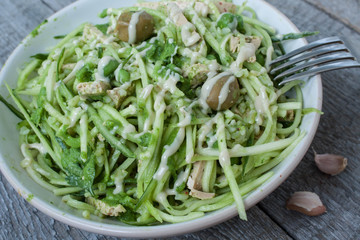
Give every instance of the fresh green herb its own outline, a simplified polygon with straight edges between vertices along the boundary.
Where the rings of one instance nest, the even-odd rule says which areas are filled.
[[[108,30],[109,24],[107,23],[103,24],[98,24],[94,26],[99,29],[104,35],[107,33],[107,28]]]
[[[40,53],[30,56],[32,58],[38,59],[43,61],[47,59],[49,55],[48,53]]]

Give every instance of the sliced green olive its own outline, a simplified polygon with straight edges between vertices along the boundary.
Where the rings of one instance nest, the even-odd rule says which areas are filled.
[[[232,75],[228,75],[220,78],[217,81],[214,85],[208,96],[206,100],[206,102],[211,109],[216,110],[224,110],[228,109],[234,105],[239,97],[240,93],[240,87],[237,79]],[[219,104],[220,96],[223,88],[226,88],[224,89],[225,91],[228,85],[228,90],[226,99],[223,102],[219,107]],[[228,81],[232,81],[231,82],[227,84]]]
[[[117,21],[116,32],[120,40],[131,43],[137,43],[145,40],[151,37],[154,31],[154,20],[152,16],[144,11],[139,12],[125,12],[120,15]],[[132,38],[129,34],[131,35],[131,28],[129,33],[130,22],[132,18],[138,18],[133,21],[136,26],[133,33],[136,38]]]

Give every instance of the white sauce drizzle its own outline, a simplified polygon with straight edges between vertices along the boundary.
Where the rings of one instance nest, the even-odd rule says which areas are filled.
[[[252,43],[244,43],[244,45],[240,47],[239,53],[236,60],[230,65],[230,70],[235,73],[236,72],[240,71],[239,70],[240,65],[245,61],[255,57],[255,53],[257,49],[255,45]]]
[[[170,74],[168,78],[164,83],[163,85],[163,89],[168,91],[172,93],[173,94],[176,90],[177,89],[176,85],[179,80],[180,80],[180,76],[177,74]]]
[[[70,123],[69,127],[71,127],[75,126],[76,123],[80,118],[83,112],[83,111],[81,107],[78,107],[74,109],[71,113],[70,119]]]
[[[201,126],[200,131],[199,129],[198,146],[200,148],[202,147],[202,143],[204,142],[206,137],[211,131],[213,126],[216,122],[219,115],[217,114],[216,116],[211,119]]]
[[[182,26],[181,31],[181,35],[184,45],[188,47],[193,45],[199,41],[201,37],[200,36],[197,32],[196,33],[195,27],[192,23],[188,22]]]
[[[139,11],[132,14],[129,24],[128,29],[128,43],[132,44],[136,42],[136,36],[137,34],[136,30],[136,26],[139,20],[140,15],[144,12],[143,11]]]
[[[217,62],[216,60],[212,60],[212,61],[208,66],[209,70],[212,72],[216,72],[220,67],[220,66]]]
[[[147,99],[149,97],[154,86],[151,84],[148,85],[144,88],[142,90],[140,96],[140,98]]]
[[[195,6],[194,9],[196,13],[203,17],[206,17],[209,13],[209,7],[205,4],[201,2],[195,2]]]
[[[200,97],[199,99],[199,103],[205,111],[206,110],[210,107],[207,105],[206,100],[207,99],[212,89],[216,83],[219,79],[225,76],[231,75],[233,73],[227,72],[223,72],[215,76],[209,77],[203,85],[201,89]]]
[[[127,175],[127,172],[124,170],[119,170],[116,174],[114,180],[115,185],[115,189],[113,190],[113,194],[117,194],[124,191],[123,181],[125,176]]]
[[[260,88],[259,95],[255,97],[254,105],[257,112],[256,123],[260,125],[261,125],[263,121],[262,117],[269,109],[269,105],[270,105],[268,97],[265,90],[265,87],[261,86]]]
[[[104,74],[104,67],[112,60],[116,60],[113,57],[109,56],[105,56],[101,58],[98,64],[98,69],[97,67],[98,72],[96,73],[95,74],[95,81],[101,81],[108,82],[110,81],[109,78],[105,77]]]
[[[274,50],[273,46],[269,46],[266,53],[265,67],[268,72],[270,69],[270,67],[269,66],[272,59],[272,55],[274,51]]]
[[[176,153],[176,152],[180,147],[184,140],[185,136],[185,129],[183,128],[179,128],[177,135],[173,142],[169,145],[167,145],[164,147],[165,151],[161,157],[161,160],[160,165],[156,173],[155,173],[153,178],[159,181],[161,180],[168,169],[167,162],[169,157]]]
[[[181,107],[180,110],[180,112],[184,114],[184,116],[185,116],[183,120],[179,121],[178,126],[179,127],[185,127],[189,125],[190,125],[191,121],[191,111],[192,113],[191,108],[189,112],[188,113],[185,109],[185,107]]]
[[[230,88],[230,84],[236,80],[234,76],[232,76],[228,78],[226,82],[223,86],[218,97],[218,103],[217,110],[219,111],[222,105],[225,101],[227,98],[230,91],[229,86]]]
[[[127,125],[123,128],[123,129],[121,133],[121,136],[126,139],[128,134],[131,133],[137,132],[136,131],[136,130],[134,126],[130,124],[129,124]]]
[[[82,60],[81,60],[78,62],[77,63],[73,69],[66,77],[63,81],[65,83],[66,83],[71,80],[76,76],[77,71],[81,69],[84,65],[84,61]]]

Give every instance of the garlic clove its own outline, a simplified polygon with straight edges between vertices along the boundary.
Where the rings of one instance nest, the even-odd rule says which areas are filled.
[[[318,168],[323,172],[327,174],[333,175],[333,176],[338,174],[344,170],[347,165],[347,158],[344,157],[339,155],[329,154],[317,154],[315,151],[315,162]]]
[[[300,192],[295,192],[288,200],[286,204],[286,208],[290,210],[294,210],[300,212],[309,216],[317,216],[322,214],[326,212],[326,208],[321,201],[319,197],[316,193],[305,191],[298,191]]]

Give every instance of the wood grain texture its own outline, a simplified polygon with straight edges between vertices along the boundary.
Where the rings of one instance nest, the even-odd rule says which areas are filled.
[[[332,153],[346,156],[349,160],[348,166],[344,172],[337,176],[332,177],[322,173],[317,169],[313,159],[313,150],[310,149],[295,171],[275,192],[262,201],[259,205],[272,219],[282,226],[290,236],[296,239],[358,239],[360,235],[360,211],[359,207],[360,191],[360,159],[359,155],[360,149],[360,101],[359,97],[360,91],[360,83],[359,79],[360,69],[345,69],[347,70],[334,71],[322,74],[324,93],[323,110],[324,114],[321,118],[319,127],[312,146],[318,153]],[[276,0],[270,2],[286,13],[293,22],[302,30],[306,30],[310,26],[314,30],[319,30],[320,34],[312,39],[335,35],[340,35],[346,40],[359,46],[360,36],[357,32],[342,23],[305,2],[297,1],[296,6],[285,0]],[[285,209],[285,202],[293,192],[303,190],[312,191],[317,193],[327,207],[327,213],[321,216],[313,218],[302,215],[296,212],[292,212]]]
[[[179,236],[173,239],[306,239],[356,239],[360,234],[360,213],[359,209],[360,189],[360,160],[357,154],[360,150],[360,115],[359,111],[360,101],[358,97],[360,93],[359,69],[332,72],[323,74],[324,96],[323,115],[314,141],[312,145],[318,153],[323,153],[327,152],[341,154],[349,158],[349,167],[337,177],[330,177],[318,171],[313,161],[312,150],[308,152],[299,166],[283,185],[259,204],[248,211],[249,222],[242,222],[236,217],[222,224],[196,233]],[[7,181],[0,174],[0,239],[117,239],[110,237],[91,233],[74,228],[50,218],[33,207],[16,193]],[[47,17],[73,1],[74,0],[15,0],[0,0],[0,28],[2,35],[0,39],[0,67],[13,50],[27,34]],[[338,4],[335,0],[322,2],[324,8],[317,7],[312,3],[319,0],[299,0],[295,1],[277,0],[268,0],[288,16],[302,31],[309,30],[321,30],[321,35],[310,38],[310,40],[333,35],[339,35],[345,38],[356,50],[356,54],[360,54],[360,35],[352,28],[340,21],[339,17],[344,17],[341,12],[332,10]],[[305,190],[317,192],[328,209],[327,213],[319,217],[312,218],[284,209],[285,201],[293,191]],[[349,19],[359,17],[350,9],[347,13]],[[358,5],[358,0],[345,0],[354,6]],[[326,7],[332,11],[333,15],[323,11]]]
[[[360,13],[359,15],[360,7],[360,1],[347,0],[343,0],[340,2],[336,0],[327,0],[325,4],[324,1],[318,0],[307,0],[305,1],[315,6],[320,10],[326,13],[342,22],[359,33],[360,33]]]

